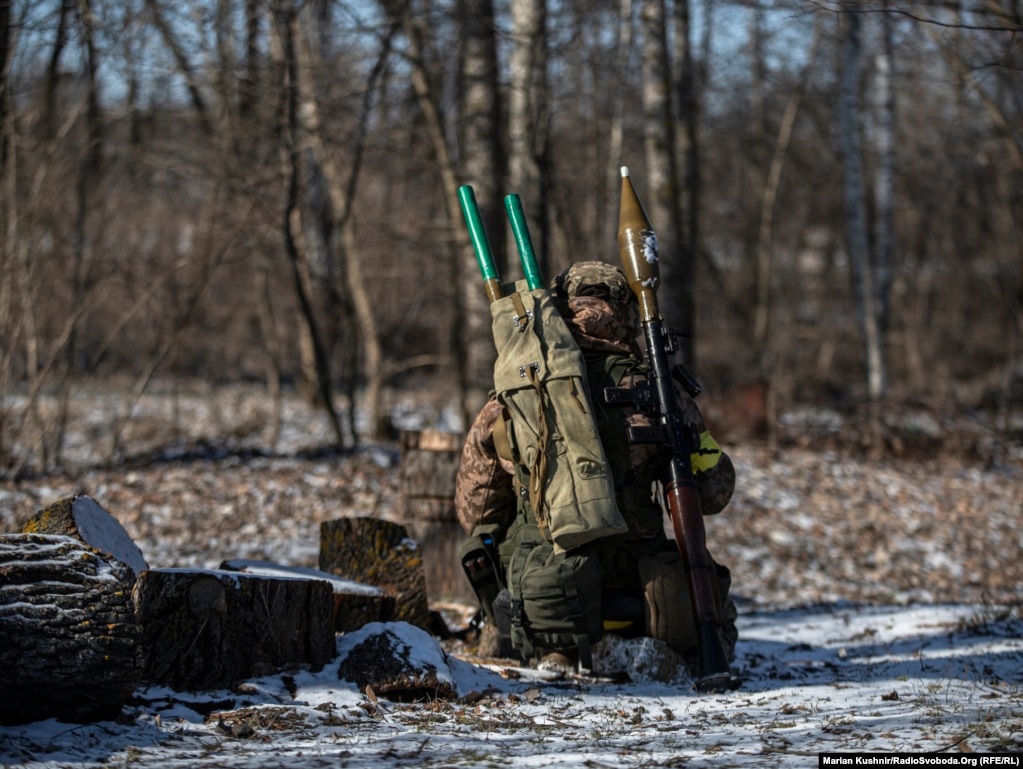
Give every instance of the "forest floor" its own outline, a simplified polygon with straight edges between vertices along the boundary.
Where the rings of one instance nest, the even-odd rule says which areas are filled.
[[[551,761],[567,766],[814,765],[821,750],[948,750],[963,758],[973,751],[1023,749],[1023,608],[1018,594],[1023,575],[1023,443],[972,418],[949,420],[911,410],[891,415],[881,443],[867,441],[856,420],[820,408],[783,414],[776,440],[723,440],[737,467],[738,485],[729,508],[708,522],[708,541],[716,559],[730,567],[740,613],[737,669],[746,680],[738,692],[714,697],[696,695],[686,683],[605,685],[511,679],[465,655],[449,658],[460,687],[487,692],[484,704],[375,705],[334,679],[333,705],[323,704],[324,680],[314,675],[285,703],[270,683],[256,684],[248,703],[259,740],[237,740],[218,731],[217,719],[181,694],[141,692],[121,723],[83,726],[50,723],[0,729],[0,764],[25,767],[113,765],[208,766],[539,766]],[[152,567],[215,568],[228,558],[251,558],[304,567],[317,566],[320,522],[344,516],[375,516],[402,521],[397,445],[376,445],[349,452],[325,449],[324,420],[299,402],[287,402],[279,434],[270,441],[267,406],[253,393],[236,392],[143,398],[126,434],[127,460],[108,466],[89,460],[104,435],[103,399],[82,400],[69,446],[69,471],[0,481],[0,533],[15,532],[33,512],[74,493],[87,493],[120,520]],[[269,726],[258,708],[282,708]]]

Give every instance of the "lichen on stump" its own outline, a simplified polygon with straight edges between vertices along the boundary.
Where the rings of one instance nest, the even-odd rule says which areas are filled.
[[[427,629],[432,625],[428,603],[422,552],[416,543],[408,537],[405,527],[392,522],[371,518],[345,518],[321,523],[319,570],[354,581],[379,587],[395,599],[394,619]]]
[[[13,534],[0,536],[0,723],[12,724],[52,718],[73,722],[88,722],[117,716],[140,682],[143,665],[141,637],[130,593],[135,574],[122,562],[69,536],[46,534]]]

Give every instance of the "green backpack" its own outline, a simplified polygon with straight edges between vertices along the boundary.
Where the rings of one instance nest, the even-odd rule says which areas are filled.
[[[599,557],[590,545],[598,540],[629,531],[615,498],[615,485],[596,423],[584,357],[546,289],[531,290],[521,281],[508,293],[491,304],[494,337],[498,352],[494,375],[495,394],[504,411],[505,451],[520,469],[516,480],[526,496],[520,508],[519,520],[500,549],[505,583],[511,595],[511,633],[513,646],[527,659],[538,651],[578,648],[582,665],[589,666],[589,647],[603,635],[601,596],[603,575]]]
[[[613,481],[595,421],[584,358],[566,323],[557,311],[546,288],[530,291],[521,280],[512,292],[491,304],[494,338],[498,353],[494,374],[495,395],[504,408],[508,447],[513,461],[528,470],[527,492],[540,531],[557,552],[566,552],[604,537],[627,531],[627,525],[618,508]]]

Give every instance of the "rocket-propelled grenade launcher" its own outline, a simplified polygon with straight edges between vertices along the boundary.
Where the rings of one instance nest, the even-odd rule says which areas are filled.
[[[636,194],[626,167],[621,167],[622,184],[618,241],[622,266],[630,287],[638,300],[655,394],[654,405],[659,415],[659,425],[650,430],[630,432],[630,439],[639,442],[661,442],[670,448],[672,456],[665,492],[677,545],[684,561],[699,642],[699,669],[695,684],[698,690],[708,692],[731,690],[739,687],[741,680],[732,673],[720,634],[720,623],[715,604],[711,576],[712,563],[706,549],[706,537],[699,495],[693,473],[690,456],[698,447],[684,422],[674,394],[673,375],[668,356],[676,349],[658,308],[656,291],[659,283],[659,255],[656,235]]]

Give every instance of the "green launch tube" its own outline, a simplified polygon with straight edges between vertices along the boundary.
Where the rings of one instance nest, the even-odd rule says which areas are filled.
[[[543,286],[543,280],[532,245],[520,198],[518,194],[510,194],[505,197],[505,206],[519,253],[524,275],[530,290],[534,290]]]
[[[501,288],[499,276],[493,257],[490,246],[479,212],[473,189],[470,185],[463,185],[458,190],[458,196],[461,207],[475,252],[480,271],[484,282],[484,289],[490,303],[492,303],[501,297]]]

